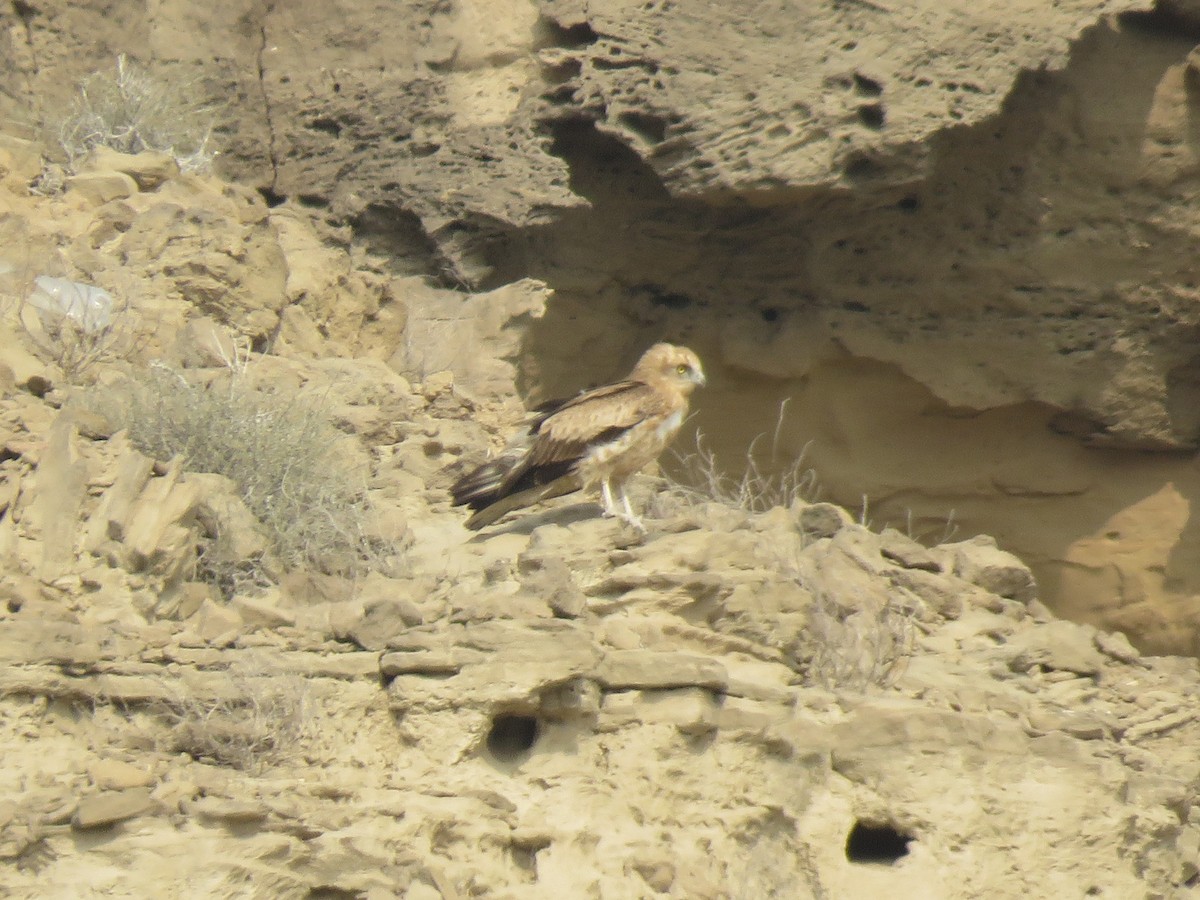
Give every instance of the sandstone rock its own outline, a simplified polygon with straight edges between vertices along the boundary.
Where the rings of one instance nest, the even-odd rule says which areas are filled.
[[[424,617],[416,605],[403,596],[379,596],[379,584],[376,580],[370,596],[363,599],[364,607],[363,615],[347,632],[347,636],[365,650],[380,650],[388,646],[395,637],[413,627],[423,624]],[[397,588],[404,583],[395,582]]]
[[[127,564],[131,571],[144,571],[155,567],[166,572],[177,571],[191,562],[186,555],[191,534],[187,526],[199,501],[200,491],[197,483],[181,480],[183,459],[172,460],[163,476],[148,480],[128,512],[128,528],[121,537],[121,542],[128,553]]]
[[[230,601],[230,607],[237,612],[247,625],[268,628],[276,628],[294,625],[296,618],[294,612],[280,607],[281,595],[277,589],[260,594],[239,594]]]
[[[41,150],[38,142],[22,138],[5,132],[0,138],[0,169],[4,169],[4,174],[17,177],[26,188],[40,173],[43,165]]]
[[[566,563],[560,559],[523,555],[517,562],[523,573],[522,580],[523,589],[546,600],[556,617],[571,619],[583,616],[587,608],[587,598],[575,581]]]
[[[813,538],[831,538],[843,527],[852,523],[852,519],[845,510],[830,503],[818,503],[802,505],[798,512],[797,523],[801,532]]]
[[[52,591],[28,591],[0,630],[0,698],[6,772],[32,816],[67,822],[62,792],[105,749],[179,781],[152,796],[174,810],[202,793],[217,815],[144,822],[75,845],[0,809],[1,892],[15,896],[156,890],[165,895],[253,886],[264,895],[622,897],[661,891],[684,897],[1175,896],[1196,873],[1195,662],[1142,659],[1112,636],[1061,628],[1049,608],[1140,624],[1137,636],[1186,648],[1193,628],[1192,459],[1120,447],[1189,447],[1197,432],[1193,291],[1179,263],[1196,240],[1186,201],[1196,167],[1187,118],[1195,80],[1180,62],[1191,45],[1144,3],[1015,5],[996,27],[954,5],[905,17],[867,2],[796,11],[501,3],[365,9],[288,3],[211,27],[207,14],[99,15],[81,5],[17,10],[0,108],[31,96],[64,110],[72,77],[125,41],[172,57],[171,74],[196,72],[241,102],[219,126],[226,164],[263,190],[185,175],[101,209],[28,192],[29,179],[1,172],[0,218],[78,270],[121,284],[153,328],[151,358],[200,312],[292,358],[255,357],[251,375],[330,397],[375,496],[399,509],[412,550],[401,583],[420,616],[395,628],[387,653],[341,653],[318,616],[251,635],[220,632],[314,689],[317,715],[279,709],[261,677],[230,679],[243,647],[191,649],[199,619],[144,628],[138,610],[188,610],[200,595],[180,561],[195,557],[196,515],[144,513],[171,474],[138,473],[115,436],[71,442],[88,471],[71,526],[115,569],[71,563]],[[697,344],[713,379],[695,421],[741,461],[750,435],[769,433],[771,465],[788,464],[808,442],[827,495],[853,500],[862,520],[949,531],[953,503],[969,532],[993,530],[1042,559],[1058,595],[1040,608],[1018,565],[958,545],[924,554],[833,507],[810,531],[801,508],[760,513],[701,503],[637,543],[590,519],[470,537],[445,507],[443,466],[482,446],[523,400],[604,380],[654,334]],[[10,361],[18,388],[0,399],[0,551],[6,572],[33,571],[44,549],[31,465],[56,466],[43,444],[60,392]],[[879,658],[888,613],[918,627],[897,688],[813,690],[802,650],[822,609],[846,648]],[[162,754],[182,701],[211,735],[287,744],[297,755],[263,773]],[[358,621],[360,581],[301,572],[288,575],[286,602],[335,605]],[[857,861],[849,846],[858,825],[880,825],[909,851],[893,866]],[[510,762],[487,757],[488,735],[507,716],[534,737]],[[385,360],[432,389],[416,399]],[[465,276],[499,289],[471,295]],[[780,68],[783,43],[801,52]],[[153,557],[134,558],[131,534]]]
[[[1012,554],[999,549],[991,537],[982,536],[965,542],[943,545],[938,549],[938,553],[949,554],[948,566],[957,575],[965,580],[999,596],[1027,602],[1035,598],[1037,587],[1033,576],[1028,567]]]
[[[143,768],[118,759],[110,758],[96,761],[89,768],[89,775],[94,785],[102,791],[121,791],[132,788],[148,787],[156,781],[155,775]]]
[[[317,358],[323,355],[326,343],[312,318],[300,307],[292,305],[281,310],[276,345],[277,351],[292,357],[305,358]]]
[[[1142,655],[1134,648],[1125,635],[1119,632],[1109,632],[1097,631],[1094,637],[1096,648],[1106,655],[1118,661],[1130,664],[1139,664]]]
[[[200,316],[191,319],[180,329],[172,352],[182,368],[214,368],[231,364],[238,359],[239,349],[229,329],[207,316]]]
[[[196,486],[194,514],[213,544],[209,551],[214,569],[224,566],[232,568],[263,565],[263,561],[271,555],[271,545],[262,525],[246,505],[236,484],[225,476],[207,473],[187,473],[183,478],[183,483]],[[265,568],[275,568],[269,564]]]
[[[225,646],[242,633],[245,627],[245,622],[240,612],[234,608],[210,598],[203,601],[190,624],[201,641],[216,646]]]
[[[110,172],[123,173],[133,179],[141,191],[152,191],[179,174],[179,165],[171,155],[162,152],[148,151],[136,154],[126,154],[102,145],[94,148],[85,163],[85,171],[100,173]]]
[[[220,592],[215,584],[204,582],[187,581],[179,582],[175,581],[166,586],[159,595],[155,608],[155,614],[165,619],[182,620],[197,614],[205,604],[219,604],[221,600]],[[202,633],[211,633],[211,628],[202,628]]]
[[[380,671],[384,678],[392,678],[398,675],[417,674],[439,675],[457,673],[464,667],[464,661],[455,653],[431,651],[407,651],[384,653],[380,659]]]
[[[906,569],[915,569],[936,573],[941,571],[941,565],[928,550],[916,541],[893,529],[886,529],[880,534],[881,554]]]
[[[87,797],[80,802],[71,819],[72,827],[83,830],[106,827],[133,818],[151,813],[155,810],[155,804],[147,788],[132,788],[121,791],[107,791]]]
[[[715,731],[720,721],[720,702],[710,689],[696,687],[605,694],[599,728],[613,728],[633,722],[655,723],[662,722],[674,725],[684,734],[701,735]]]
[[[187,812],[204,818],[239,824],[259,822],[270,816],[270,810],[265,804],[255,801],[242,801],[213,797],[202,797],[184,805]]]
[[[1096,647],[1094,639],[1096,632],[1090,627],[1064,621],[1055,621],[1035,629],[1030,629],[1017,633],[1008,639],[1006,649],[1013,654],[1008,665],[1015,671],[1025,671],[1034,666],[1040,666],[1047,669],[1073,672],[1080,675],[1093,676],[1102,671],[1106,658]]]
[[[67,181],[67,188],[74,195],[78,196],[90,205],[99,206],[114,200],[120,200],[129,197],[138,192],[138,186],[134,179],[126,174],[118,172],[90,172],[71,176]]]
[[[606,690],[637,689],[658,689],[682,687],[702,687],[721,692],[726,689],[728,680],[725,668],[716,660],[700,657],[647,650],[613,650],[605,654],[596,672],[596,676]]]
[[[15,613],[21,611],[25,606],[34,605],[46,597],[45,589],[38,580],[18,572],[10,572],[0,585],[0,602],[8,613]]]
[[[44,454],[37,466],[35,514],[42,530],[43,553],[38,573],[42,581],[51,581],[65,574],[74,563],[78,521],[87,479],[87,464],[80,456],[76,446],[77,434],[75,426],[68,415],[60,414],[51,429]]]
[[[278,245],[264,220],[266,210],[249,199],[239,205],[237,190],[196,195],[168,190],[173,184],[151,195],[156,201],[140,211],[130,226],[113,244],[129,269],[179,296],[188,297],[202,312],[247,338],[263,339],[278,326],[278,313],[285,305],[286,265]]]
[[[123,451],[115,463],[115,472],[97,507],[92,513],[84,533],[83,548],[91,552],[96,552],[106,540],[122,541],[130,528],[130,517],[134,504],[150,478],[154,462],[130,446],[127,440],[122,443]]]

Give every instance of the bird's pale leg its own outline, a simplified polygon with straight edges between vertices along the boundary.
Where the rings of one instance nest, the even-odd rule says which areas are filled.
[[[608,479],[601,480],[601,489],[602,499],[605,515],[610,516],[615,516],[618,514],[614,504],[610,483]]]
[[[645,532],[645,527],[641,521],[635,514],[632,509],[630,501],[626,492],[623,482],[618,488],[625,514],[624,519],[632,526],[639,531]]]

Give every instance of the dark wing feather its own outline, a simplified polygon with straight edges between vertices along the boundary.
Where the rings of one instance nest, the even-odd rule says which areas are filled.
[[[574,477],[576,466],[594,446],[612,441],[645,419],[656,396],[652,388],[640,381],[623,381],[584,392],[570,399],[543,403],[537,407],[528,427],[532,444],[514,447],[459,479],[451,488],[454,505],[465,505],[477,512],[468,521],[468,527],[479,528],[496,520],[510,510],[579,489],[579,482]]]
[[[625,381],[583,393],[562,405],[538,424],[533,443],[525,457],[509,473],[502,486],[503,492],[546,483],[573,469],[593,447],[613,440],[646,418],[645,402],[654,395],[652,389],[642,382]]]

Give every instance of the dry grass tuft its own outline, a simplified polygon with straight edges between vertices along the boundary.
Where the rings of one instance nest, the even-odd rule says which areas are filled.
[[[310,731],[314,708],[310,687],[301,676],[280,671],[261,656],[250,655],[234,663],[214,684],[213,673],[205,680],[206,691],[203,695],[181,688],[173,699],[160,705],[154,712],[170,727],[163,749],[253,773],[285,758]]]
[[[889,687],[901,676],[914,649],[915,637],[912,611],[891,600],[881,606],[860,608],[843,605],[829,591],[817,590],[808,612],[808,619],[797,654],[806,685],[837,691],[862,692],[873,687]]]
[[[712,450],[706,445],[703,433],[697,430],[693,448],[683,452],[675,451],[667,490],[657,498],[652,513],[661,517],[677,510],[678,505],[695,505],[713,501],[752,512],[765,512],[778,506],[789,507],[797,501],[814,502],[819,498],[820,490],[815,471],[805,465],[805,451],[789,460],[780,459],[779,444],[787,403],[786,399],[781,403],[769,453],[765,454],[758,448],[767,435],[761,434],[753,440],[747,450],[740,476],[729,475]]]
[[[320,410],[291,397],[254,388],[237,371],[209,384],[196,384],[168,367],[157,366],[109,387],[103,397],[93,393],[92,405],[117,427],[126,429],[133,444],[149,457],[164,461],[182,455],[189,471],[219,473],[235,482],[244,503],[264,527],[280,563],[289,568],[306,566],[327,573],[354,577],[382,567],[387,549],[374,546],[363,530],[371,509],[365,488],[365,474],[347,471],[338,443],[350,439],[334,428]]]
[[[63,279],[51,279],[59,284],[55,296],[58,307],[46,302],[48,294],[35,286],[17,303],[16,320],[38,356],[58,369],[65,383],[76,385],[92,380],[96,367],[104,363],[127,358],[136,352],[145,335],[136,328],[127,304],[116,302],[103,308],[90,302],[97,289]],[[109,303],[113,299],[104,293]]]
[[[150,150],[167,153],[175,159],[183,171],[208,171],[215,155],[210,145],[216,105],[203,99],[195,82],[166,82],[123,55],[119,55],[114,73],[96,73],[81,83],[70,111],[58,128],[58,142],[65,153],[71,169],[94,148],[101,146],[132,154]]]

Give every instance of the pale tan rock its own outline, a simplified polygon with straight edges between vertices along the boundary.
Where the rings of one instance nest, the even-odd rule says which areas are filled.
[[[220,592],[214,584],[194,581],[184,581],[170,583],[159,595],[155,608],[155,616],[171,620],[183,620],[195,615],[205,603],[218,603],[220,599]]]
[[[92,206],[99,206],[115,200],[121,200],[129,197],[138,192],[138,186],[135,180],[128,175],[120,172],[103,171],[77,174],[67,179],[67,188],[71,195],[76,196]]]
[[[295,614],[289,610],[282,608],[280,604],[282,596],[278,589],[261,594],[239,594],[230,601],[230,607],[238,613],[247,625],[269,628],[287,627],[295,624]]]
[[[210,598],[203,601],[189,624],[201,640],[206,643],[219,646],[226,644],[245,630],[245,620],[238,609]]]
[[[154,462],[131,447],[126,439],[122,444],[123,451],[115,463],[115,472],[96,509],[92,513],[83,534],[83,548],[95,553],[106,540],[123,541],[130,527],[130,517],[136,501],[150,478]]]
[[[81,830],[105,827],[154,812],[156,807],[149,790],[143,787],[117,791],[109,791],[93,795],[81,800],[71,819],[72,827]]]
[[[113,172],[126,174],[134,180],[140,190],[151,191],[179,174],[179,165],[171,155],[162,152],[146,151],[136,154],[126,154],[105,146],[101,145],[93,149],[85,162],[84,170],[98,173]]]
[[[919,543],[894,529],[885,529],[880,535],[880,549],[883,556],[907,569],[914,569],[937,573],[941,571],[941,565],[927,549]]]
[[[257,562],[270,554],[271,546],[262,525],[247,507],[235,482],[225,476],[209,473],[187,473],[183,478],[183,483],[194,486],[197,493],[194,515],[213,542],[212,551],[214,564],[223,564],[235,567],[252,561]]]
[[[186,804],[186,810],[189,814],[234,823],[248,823],[260,821],[269,817],[270,809],[263,802],[241,801],[212,797],[203,797]]]
[[[417,606],[403,595],[404,582],[393,580],[394,587],[389,596],[380,591],[384,586],[377,574],[364,589],[362,600],[364,605],[362,617],[345,633],[357,644],[367,650],[380,650],[390,645],[392,639],[415,626],[423,624],[424,618]]]
[[[720,719],[720,705],[710,689],[689,687],[660,690],[649,690],[609,693],[605,694],[599,727],[610,728],[635,722],[647,723],[664,722],[674,725],[681,731],[688,734],[705,734],[716,730]]]
[[[434,650],[418,651],[385,652],[381,657],[379,665],[381,674],[386,678],[409,674],[453,674],[458,672],[464,667],[464,662],[459,655],[449,652],[439,652]]]
[[[79,516],[88,475],[88,466],[76,447],[77,431],[69,415],[63,414],[57,417],[48,437],[46,449],[38,465],[35,486],[35,514],[40,525],[43,551],[38,574],[43,581],[51,581],[67,573],[75,561],[75,548],[79,527]]]
[[[41,173],[43,164],[41,150],[37,141],[25,139],[9,133],[0,134],[0,151],[3,155],[0,164],[5,173],[15,177],[26,187]]]
[[[723,692],[727,685],[727,672],[719,662],[709,658],[648,650],[614,650],[605,654],[596,671],[596,677],[607,690],[636,689],[657,689],[696,686]]]
[[[831,537],[844,527],[852,523],[851,517],[844,509],[828,503],[805,504],[799,508],[797,518],[797,525],[802,532],[815,538],[827,538]]]
[[[1080,675],[1095,675],[1102,671],[1106,658],[1096,647],[1094,638],[1096,633],[1092,627],[1064,621],[1054,621],[1035,629],[1029,629],[1014,635],[1007,640],[1006,649],[1014,654],[1008,664],[1015,670],[1024,671],[1033,666],[1076,673]]]
[[[281,310],[277,342],[277,351],[292,357],[303,358],[318,358],[324,354],[326,342],[310,316],[301,307],[290,305]]]
[[[104,791],[115,790],[119,791],[131,788],[149,787],[157,780],[153,772],[119,759],[109,758],[97,761],[89,767],[89,775],[94,785],[99,789]]]
[[[213,368],[230,365],[238,359],[239,350],[233,336],[227,327],[206,316],[190,318],[177,334],[173,352],[183,368]]]
[[[46,598],[46,592],[43,586],[38,580],[11,569],[0,583],[0,603],[9,612],[17,612],[28,606],[35,605]]]
[[[984,536],[960,543],[943,545],[938,549],[940,553],[950,554],[950,565],[954,573],[965,580],[999,596],[1027,602],[1035,598],[1037,586],[1032,573],[1027,566],[1011,553],[999,549],[992,538]]]

